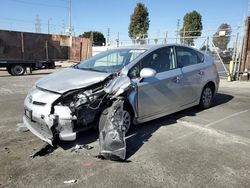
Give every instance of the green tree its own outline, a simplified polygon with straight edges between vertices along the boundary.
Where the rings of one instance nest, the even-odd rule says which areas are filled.
[[[135,8],[134,11],[131,16],[130,19],[129,32],[128,30],[129,36],[133,41],[137,41],[141,42],[145,41],[145,37],[146,39],[148,35],[149,23],[150,23],[148,10],[146,6],[142,3],[138,3]]]
[[[213,42],[215,46],[222,50],[226,50],[229,42],[230,42],[230,37],[232,30],[231,31],[231,26],[229,24],[225,23],[224,23],[220,25],[217,31],[213,36]]]
[[[92,39],[94,41],[92,41],[94,46],[103,46],[101,45],[105,44],[105,40],[106,40],[104,36],[101,32],[95,31],[89,31],[87,32],[82,33],[84,34],[79,35],[79,37]]]
[[[195,39],[199,36],[201,36],[202,31],[203,27],[202,22],[202,18],[201,14],[200,14],[196,11],[192,11],[192,12],[185,14],[184,18],[183,19],[183,26],[180,31],[180,36],[182,37],[181,42],[188,45],[193,45],[194,43],[194,39]]]

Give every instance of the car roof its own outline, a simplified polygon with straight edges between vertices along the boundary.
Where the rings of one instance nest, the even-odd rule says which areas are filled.
[[[139,45],[124,46],[115,48],[116,49],[141,49],[148,50],[152,51],[150,50],[155,50],[159,48],[171,46],[177,46],[190,48],[196,50],[198,50],[199,52],[199,50],[189,46],[185,45],[178,44],[172,43],[173,44],[169,43],[171,44],[162,44],[146,45],[141,45],[137,44]]]

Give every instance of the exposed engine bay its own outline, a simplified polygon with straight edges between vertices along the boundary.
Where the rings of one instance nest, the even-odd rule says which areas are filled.
[[[88,126],[88,124],[94,121],[95,117],[99,112],[105,108],[109,107],[118,96],[126,96],[125,90],[126,91],[130,90],[131,83],[130,79],[126,76],[117,76],[112,79],[109,77],[102,82],[91,86],[87,88],[70,91],[64,94],[53,103],[50,114],[55,114],[55,109],[59,106],[66,106],[70,109],[72,117],[74,117],[75,123],[79,125],[83,125]]]
[[[90,127],[95,126],[99,123],[99,133],[100,153],[104,158],[115,159],[119,159],[124,160],[126,154],[125,133],[126,129],[123,125],[123,106],[127,96],[129,90],[133,89],[132,88],[131,80],[126,76],[116,76],[111,79],[109,78],[100,83],[91,86],[87,88],[71,91],[64,94],[53,103],[50,114],[54,114],[56,117],[56,113],[60,107],[68,107],[71,112],[72,120],[72,124],[70,125],[67,123],[62,123],[55,122],[53,128],[54,139],[61,132],[65,130],[67,131],[78,132],[75,130],[79,129],[79,130]],[[101,112],[106,109],[108,109],[107,121],[105,121],[105,124],[100,124],[99,120]]]

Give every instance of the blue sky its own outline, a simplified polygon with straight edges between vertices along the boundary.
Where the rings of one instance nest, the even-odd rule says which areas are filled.
[[[168,33],[168,37],[174,37],[177,25],[177,20],[180,19],[180,24],[182,27],[182,20],[184,15],[188,12],[195,10],[199,12],[202,16],[203,24],[203,35],[205,36],[214,34],[221,23],[229,23],[235,31],[238,26],[242,26],[243,20],[247,15],[248,1],[246,0],[188,0],[144,0],[87,0],[72,0],[72,22],[76,36],[84,32],[84,31],[93,30],[102,31],[106,36],[107,28],[110,28],[110,38],[115,39],[119,31],[120,35],[120,40],[129,40],[128,35],[128,26],[130,21],[130,17],[136,5],[136,3],[141,2],[145,4],[149,11],[150,26],[149,33],[149,38],[163,37],[167,31]],[[38,14],[41,21],[41,29],[43,33],[47,33],[48,29],[48,20],[50,20],[50,32],[52,33],[59,34],[63,32],[63,22],[67,27],[68,23],[68,0],[1,0],[0,23],[0,29],[1,29],[35,32],[35,19]]]

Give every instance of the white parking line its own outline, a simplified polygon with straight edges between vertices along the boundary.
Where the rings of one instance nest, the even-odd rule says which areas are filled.
[[[3,94],[13,94],[15,93],[11,90],[6,88],[0,88],[0,93]]]
[[[241,111],[230,115],[223,118],[210,123],[205,125],[204,127],[211,127],[209,126],[214,125],[218,123],[231,118],[239,115],[245,113],[249,111],[249,109],[243,111]]]
[[[196,129],[194,132],[189,134],[188,136],[190,136],[199,132],[204,132],[202,133],[209,134],[210,136],[214,136],[216,137],[221,139],[216,141],[220,141],[220,143],[235,143],[245,145],[249,147],[250,141],[250,139],[236,135],[226,132],[219,130],[218,130],[211,128],[201,126],[197,124],[184,121],[180,121],[178,122],[187,127],[188,127]],[[186,135],[181,136],[183,137],[187,136]]]

